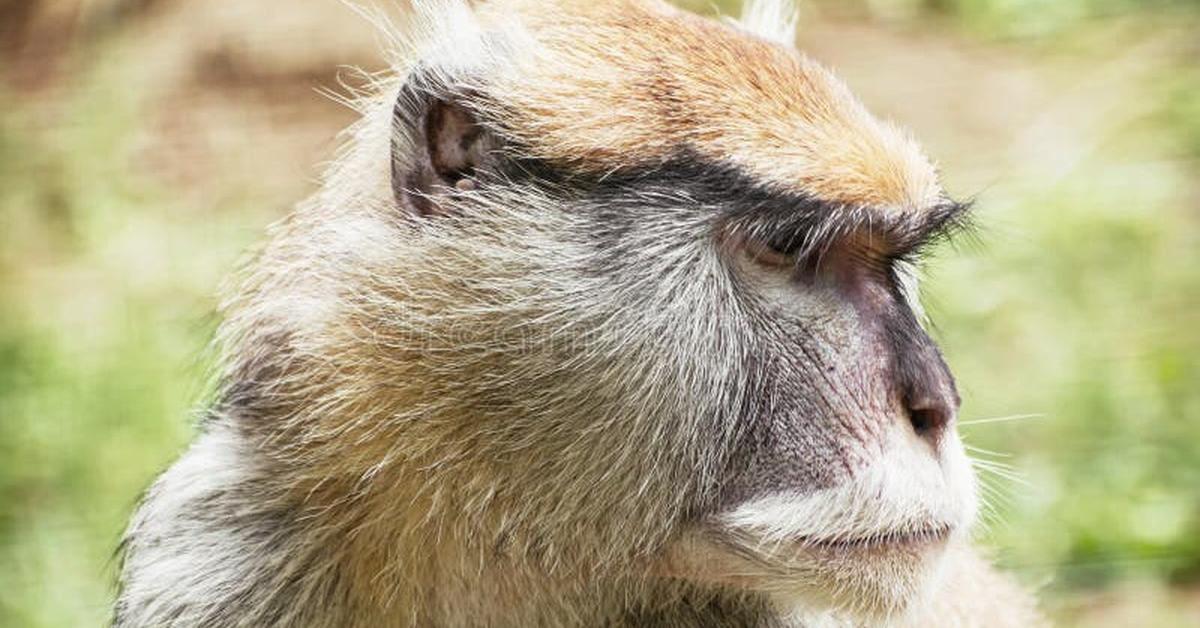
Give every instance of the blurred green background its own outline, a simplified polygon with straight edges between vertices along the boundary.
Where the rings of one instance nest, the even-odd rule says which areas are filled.
[[[925,297],[965,398],[961,430],[979,458],[990,506],[980,534],[1002,564],[1039,591],[1049,612],[1067,626],[1200,626],[1200,3],[1113,0],[830,0],[804,4],[800,46],[841,74],[875,111],[911,127],[943,166],[950,191],[979,199],[981,234],[945,253],[929,268]],[[206,345],[213,328],[217,285],[268,224],[309,191],[352,113],[317,92],[358,81],[347,66],[381,69],[375,31],[336,0],[295,0],[285,4],[232,0],[0,0],[0,626],[100,626],[112,595],[114,547],[138,494],[179,452],[190,435],[192,413],[205,396]],[[737,14],[736,2],[695,1],[691,8]]]

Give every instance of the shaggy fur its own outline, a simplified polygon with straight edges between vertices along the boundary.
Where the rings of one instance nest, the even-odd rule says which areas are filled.
[[[873,623],[1027,626],[1039,621],[1027,596],[973,555],[965,539],[975,511],[974,481],[951,422],[953,385],[936,349],[916,322],[907,256],[959,214],[939,189],[931,166],[907,135],[872,118],[831,74],[789,48],[791,11],[778,1],[750,7],[742,27],[705,21],[653,0],[500,0],[477,2],[418,2],[403,28],[388,27],[400,61],[358,105],[363,115],[317,194],[280,223],[221,307],[222,393],[190,449],[148,491],[127,531],[116,626],[846,626]],[[780,243],[786,265],[764,264],[767,241]]]

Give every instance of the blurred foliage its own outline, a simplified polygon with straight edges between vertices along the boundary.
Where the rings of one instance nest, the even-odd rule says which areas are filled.
[[[1021,37],[1043,37],[1062,33],[1078,28],[1080,21],[1115,16],[1134,10],[1146,12],[1194,8],[1196,0],[932,0],[880,0],[868,3],[880,7],[900,5],[919,6],[950,15],[971,29],[984,36]]]
[[[802,44],[830,60],[871,105],[913,126],[943,163],[951,190],[979,197],[980,233],[941,254],[929,270],[925,297],[965,398],[961,431],[979,459],[989,505],[983,539],[1028,584],[1039,586],[1056,617],[1082,625],[1200,625],[1200,153],[1200,3],[1118,0],[829,0],[805,5]],[[0,565],[0,627],[79,626],[102,624],[111,596],[114,548],[138,493],[186,445],[190,412],[205,393],[205,346],[212,332],[216,285],[270,222],[313,186],[311,164],[328,157],[348,113],[312,92],[313,85],[335,85],[338,63],[372,63],[367,26],[330,28],[349,38],[319,42],[288,22],[311,12],[322,29],[345,10],[330,2],[295,3],[277,20],[244,19],[238,2],[46,1],[34,9],[1,1],[0,116]],[[682,2],[734,14],[736,2]],[[105,27],[71,30],[95,14]]]

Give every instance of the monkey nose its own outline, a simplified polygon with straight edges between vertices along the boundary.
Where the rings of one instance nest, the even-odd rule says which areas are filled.
[[[915,434],[937,449],[943,435],[952,428],[960,403],[953,376],[932,341],[925,335],[916,345],[909,347],[902,368],[899,389],[902,407]]]

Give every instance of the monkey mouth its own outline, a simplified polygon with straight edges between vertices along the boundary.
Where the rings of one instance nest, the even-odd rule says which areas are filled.
[[[916,550],[944,543],[950,536],[954,528],[946,523],[922,528],[882,532],[856,537],[805,537],[799,540],[799,545],[806,549],[835,552],[855,552],[875,550],[898,549]]]
[[[655,573],[669,577],[730,584],[752,588],[805,583],[834,571],[835,575],[847,565],[868,569],[881,566],[889,574],[922,573],[940,556],[959,527],[951,523],[932,522],[925,525],[843,535],[809,535],[780,539],[766,539],[740,531],[709,530],[676,547],[670,559],[662,564]]]

